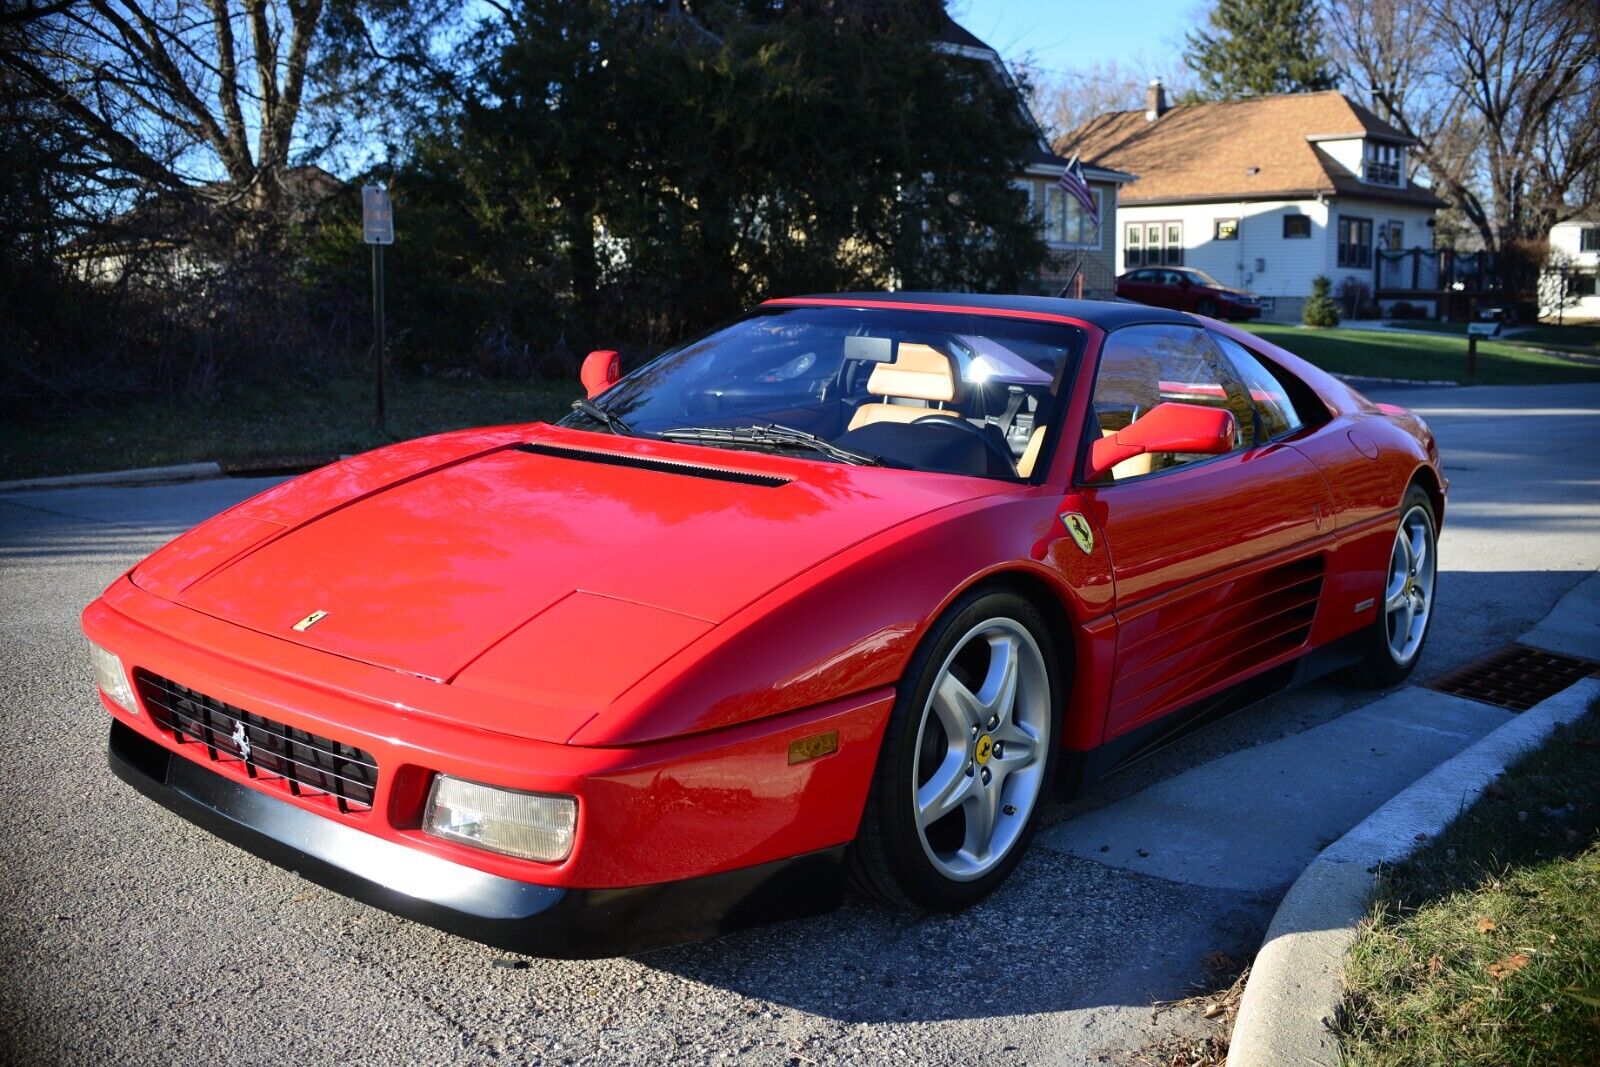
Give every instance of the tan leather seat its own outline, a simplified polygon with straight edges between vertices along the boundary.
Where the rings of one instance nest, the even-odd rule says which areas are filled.
[[[1151,473],[1153,465],[1154,456],[1150,452],[1134,457],[1115,465],[1110,471],[1114,481],[1120,481],[1124,479],[1136,477]],[[1116,431],[1102,429],[1102,438],[1112,436]]]
[[[874,366],[866,387],[870,394],[884,398],[882,402],[865,404],[856,411],[847,429],[853,430],[873,423],[888,421],[908,423],[927,415],[958,417],[958,412],[930,405],[952,401],[955,397],[955,375],[950,358],[926,344],[900,343],[894,363],[880,363]],[[890,404],[890,398],[922,401],[922,404]]]
[[[1047,429],[1044,425],[1033,430],[1023,454],[1017,462],[1016,467],[1018,476],[1024,478],[1030,477],[1038,460]]]

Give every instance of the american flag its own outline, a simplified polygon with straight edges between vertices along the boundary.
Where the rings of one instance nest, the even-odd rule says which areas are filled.
[[[1058,181],[1059,186],[1078,201],[1092,224],[1098,226],[1099,222],[1097,206],[1089,185],[1084,176],[1079,157],[1076,153],[1067,165]]]

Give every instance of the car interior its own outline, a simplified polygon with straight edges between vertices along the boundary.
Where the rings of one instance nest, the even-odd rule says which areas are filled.
[[[1060,387],[1082,351],[1082,331],[1053,324],[999,320],[963,314],[804,308],[749,316],[649,364],[604,394],[607,411],[639,434],[751,430],[723,447],[784,449],[783,443],[752,440],[764,426],[799,432],[898,467],[1012,480],[1034,476],[1044,455]]]

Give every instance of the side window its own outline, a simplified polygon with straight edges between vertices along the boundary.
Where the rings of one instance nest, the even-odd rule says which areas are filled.
[[[1211,336],[1245,384],[1262,422],[1261,432],[1264,439],[1270,440],[1299,429],[1304,425],[1287,391],[1279,380],[1249,351],[1230,338],[1214,333]]]
[[[1105,341],[1097,374],[1093,405],[1097,428],[1102,436],[1120,431],[1161,403],[1182,403],[1225,408],[1233,412],[1238,425],[1234,450],[1246,448],[1252,443],[1254,422],[1248,390],[1201,328],[1184,326],[1143,325],[1115,330]],[[1164,453],[1137,457],[1118,465],[1111,477],[1118,482],[1212,457],[1204,455]]]

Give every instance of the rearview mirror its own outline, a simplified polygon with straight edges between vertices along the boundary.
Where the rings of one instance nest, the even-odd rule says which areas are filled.
[[[618,352],[614,350],[594,350],[587,355],[581,367],[580,380],[586,391],[586,396],[592,399],[607,390],[620,379],[620,364]]]
[[[1091,446],[1085,478],[1096,482],[1123,461],[1148,453],[1224,454],[1232,450],[1237,430],[1236,421],[1232,413],[1226,409],[1181,403],[1161,403],[1123,429],[1094,441]]]

